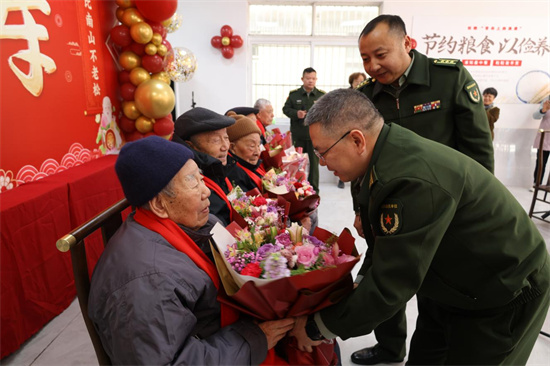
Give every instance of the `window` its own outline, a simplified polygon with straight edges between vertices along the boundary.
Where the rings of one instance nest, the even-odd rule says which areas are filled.
[[[304,5],[254,4],[249,5],[249,37],[252,49],[251,75],[252,87],[252,104],[259,98],[269,99],[273,105],[276,119],[287,119],[282,112],[282,108],[290,91],[302,85],[300,78],[304,69],[311,66],[317,71],[317,88],[327,91],[349,87],[348,78],[352,72],[364,72],[357,44],[358,35],[370,20],[379,15],[379,5],[342,5],[310,2]]]

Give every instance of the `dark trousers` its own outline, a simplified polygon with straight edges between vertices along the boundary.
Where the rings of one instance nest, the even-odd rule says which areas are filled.
[[[498,364],[515,365],[525,365],[528,359],[546,317],[550,300],[548,284],[550,276],[550,270],[547,263],[539,278],[540,293],[531,300],[519,305],[498,310],[466,311],[451,311],[448,307],[444,307],[427,298],[417,295],[419,314],[415,331],[412,338],[407,365],[494,365]]]
[[[311,185],[316,192],[319,193],[319,158],[315,154],[313,150],[312,140],[294,140],[294,147],[302,147],[304,153],[307,153],[309,158],[309,171],[308,180]]]
[[[406,309],[405,307],[400,310],[392,317],[380,324],[373,330],[378,343],[379,354],[390,359],[403,359],[406,354],[406,342],[407,332]]]
[[[545,169],[549,155],[550,155],[550,151],[543,151],[542,171],[540,180],[542,181],[543,177],[544,177]],[[538,174],[539,158],[538,151],[537,154],[537,159],[535,168],[534,173],[534,177],[533,182],[536,182],[537,174]],[[539,185],[542,182],[538,182]]]

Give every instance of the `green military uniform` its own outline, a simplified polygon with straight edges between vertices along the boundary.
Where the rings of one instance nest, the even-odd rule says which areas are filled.
[[[416,294],[419,308],[417,326],[411,342],[409,364],[525,364],[544,321],[550,300],[549,291],[550,274],[549,257],[544,240],[522,207],[505,187],[486,169],[471,159],[445,146],[423,138],[395,124],[384,125],[375,145],[370,163],[362,182],[358,200],[364,233],[371,245],[372,261],[365,262],[359,272],[363,279],[351,295],[335,305],[323,310],[316,316],[319,327],[325,336],[335,334],[344,339],[369,333],[385,320],[393,316]]]
[[[364,81],[356,89],[367,96],[381,113],[386,123],[396,123],[411,130],[424,137],[451,147],[469,156],[487,168],[490,172],[494,172],[494,158],[492,138],[482,100],[477,84],[459,60],[447,59],[432,59],[412,49],[411,55],[414,59],[410,68],[405,74],[405,81],[400,88],[382,84],[371,78]],[[380,352],[393,359],[402,359],[405,355],[405,347],[407,327],[406,322],[405,307],[400,312],[376,329],[375,334],[381,348]],[[355,211],[358,212],[354,188],[357,183],[351,183]]]
[[[308,154],[310,162],[310,169],[308,179],[315,191],[319,192],[319,159],[314,153],[308,127],[304,126],[304,119],[299,119],[297,115],[298,111],[303,110],[307,111],[312,107],[316,100],[326,93],[323,91],[315,88],[308,94],[303,86],[290,92],[283,108],[283,113],[290,118],[290,129],[292,136],[294,147],[302,147],[304,152]]]

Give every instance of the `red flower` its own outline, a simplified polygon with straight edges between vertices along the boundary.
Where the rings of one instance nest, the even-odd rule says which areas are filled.
[[[261,206],[267,204],[267,201],[265,197],[261,196],[258,196],[252,201],[253,205],[257,206]]]
[[[262,271],[262,270],[258,263],[252,262],[254,263],[249,263],[245,266],[241,272],[241,275],[246,275],[254,277],[259,278]]]
[[[294,187],[297,189],[301,188],[304,186],[299,182],[294,182]]]

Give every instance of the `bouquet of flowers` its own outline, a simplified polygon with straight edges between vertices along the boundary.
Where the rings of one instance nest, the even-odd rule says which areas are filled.
[[[218,300],[260,320],[271,320],[304,315],[315,312],[338,301],[353,288],[351,271],[359,259],[354,244],[354,238],[346,228],[338,237],[327,231],[319,228],[311,235],[301,227],[295,224],[289,228],[272,233],[253,228],[243,229],[234,222],[225,228],[218,224],[212,230],[215,246],[212,251],[225,291],[229,297],[221,296]],[[333,344],[324,344],[315,348],[313,354],[304,353],[297,350],[292,340],[288,340],[285,349],[292,364],[329,364],[333,354]]]
[[[316,209],[319,204],[320,198],[316,193],[308,181],[304,178],[298,180],[297,175],[293,176],[286,171],[271,169],[264,176],[262,180],[263,186],[269,197],[274,198],[282,197],[290,203],[289,216],[293,221],[300,221],[300,219],[311,214]]]
[[[264,165],[266,168],[270,168],[274,167],[279,168],[282,166],[282,160],[285,155],[285,150],[293,147],[292,140],[290,132],[285,133],[281,133],[279,129],[275,128],[268,134],[266,131],[266,144],[264,145],[265,149],[260,155]]]
[[[282,230],[285,226],[286,218],[289,214],[290,204],[283,197],[267,198],[261,195],[257,188],[248,192],[244,193],[240,187],[236,186],[227,196],[231,204],[233,212],[233,220],[242,227],[255,227],[255,230]]]

